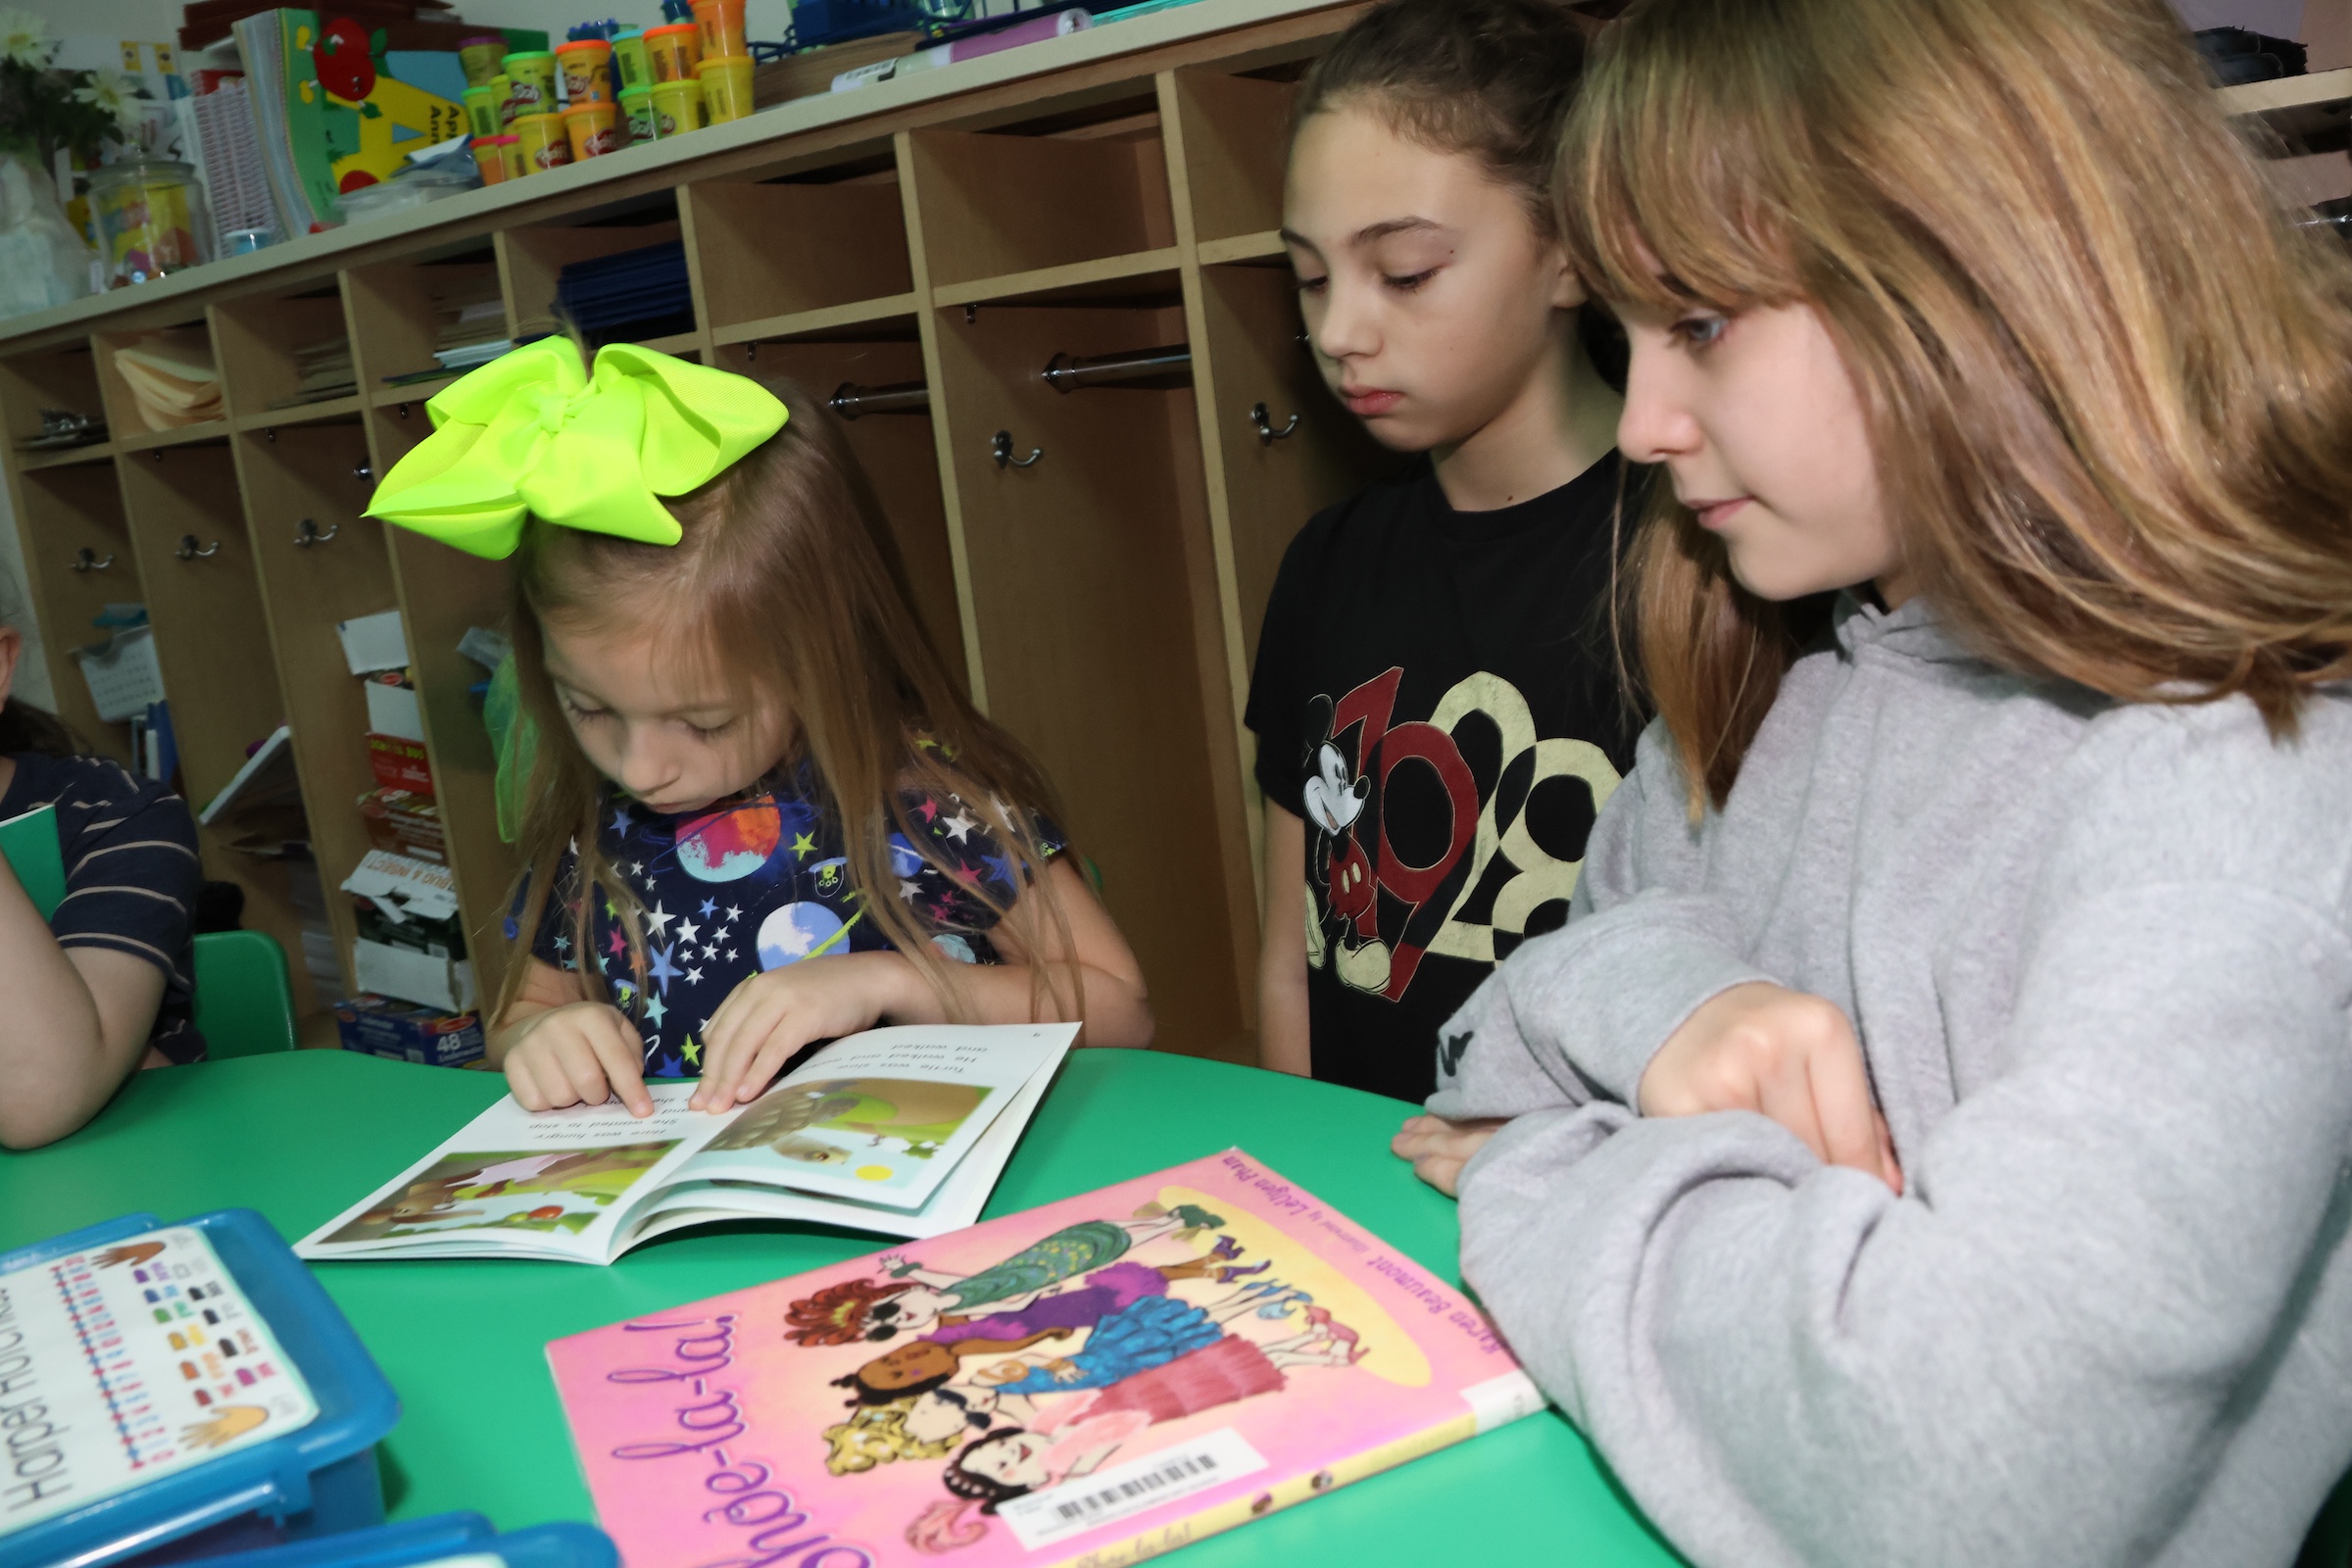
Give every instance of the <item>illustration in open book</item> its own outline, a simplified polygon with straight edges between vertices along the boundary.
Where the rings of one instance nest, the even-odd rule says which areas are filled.
[[[1474,1307],[1352,1224],[1236,1152],[951,1235],[553,1344],[549,1352],[601,1517],[633,1567],[758,1559],[777,1546],[761,1527],[790,1516],[799,1535],[841,1544],[840,1562],[913,1563],[949,1554],[971,1566],[1140,1556],[1243,1521],[1536,1408],[1541,1400]]]
[[[1075,1024],[897,1026],[831,1041],[751,1103],[710,1114],[691,1108],[694,1082],[663,1079],[647,1084],[653,1113],[640,1119],[615,1102],[532,1112],[506,1096],[296,1245],[303,1257],[536,1256],[605,1264],[642,1242],[680,1227],[751,1218],[842,1225],[902,1237],[933,1236],[975,1220],[1076,1035]]]

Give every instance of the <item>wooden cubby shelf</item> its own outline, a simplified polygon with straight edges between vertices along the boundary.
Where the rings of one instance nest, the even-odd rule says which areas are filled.
[[[1062,792],[1072,840],[1102,872],[1102,896],[1142,960],[1166,1050],[1253,1061],[1259,806],[1242,710],[1265,599],[1288,542],[1311,514],[1396,466],[1330,397],[1303,334],[1280,238],[1283,169],[1299,74],[1362,9],[1331,0],[1198,0],[1198,4],[845,94],[799,101],[744,121],[0,324],[0,421],[6,475],[61,713],[96,746],[128,760],[128,728],[99,723],[72,657],[107,604],[148,605],[191,802],[210,800],[279,722],[291,724],[302,806],[276,832],[311,846],[307,862],[239,828],[202,831],[206,870],[245,888],[247,923],[276,934],[292,957],[305,1043],[333,1044],[326,1008],[351,985],[352,901],[336,888],[369,847],[356,802],[372,787],[365,693],[340,653],[338,620],[398,609],[477,982],[496,986],[515,861],[498,834],[493,760],[475,689],[486,672],[457,648],[469,629],[506,623],[509,569],[360,516],[374,480],[430,431],[424,404],[453,378],[388,382],[436,369],[436,351],[549,331],[564,266],[656,244],[680,244],[694,307],[649,346],[798,387],[805,417],[833,420],[869,475],[925,626],[984,709],[1035,751]],[[201,426],[148,431],[115,367],[114,352],[160,331],[219,364],[226,410]],[[2225,91],[2230,113],[2260,116],[2288,142],[2341,132],[2352,70]],[[1042,374],[1052,360],[1178,346],[1188,362],[1144,383],[1057,390]],[[83,448],[24,453],[49,409],[106,417],[109,439]],[[316,981],[304,964],[304,917],[322,898],[334,955]],[[901,389],[885,411],[826,412],[841,387]]]
[[[190,800],[208,801],[279,721],[291,723],[302,808],[282,833],[310,845],[311,863],[266,854],[236,829],[204,830],[206,869],[246,889],[248,923],[277,934],[293,960],[306,1042],[332,1043],[325,1010],[351,984],[352,902],[336,888],[369,847],[357,800],[371,788],[365,691],[341,658],[337,621],[398,608],[478,986],[496,985],[515,861],[498,835],[493,760],[476,690],[486,671],[457,650],[469,628],[505,625],[509,569],[360,516],[374,479],[430,431],[423,406],[451,377],[407,382],[452,346],[548,331],[564,267],[673,240],[685,257],[694,318],[648,346],[796,387],[807,417],[833,420],[870,477],[926,629],[986,710],[1035,751],[1063,793],[1069,828],[1147,970],[1164,1049],[1253,1061],[1256,798],[1239,715],[1263,594],[1292,531],[1382,462],[1320,390],[1274,237],[1293,78],[1357,10],[1306,0],[1202,0],[1184,11],[977,61],[956,92],[920,77],[780,112],[563,176],[463,196],[364,233],[358,225],[81,308],[69,318],[0,323],[0,423],[13,445],[38,433],[44,408],[106,416],[111,438],[92,447],[10,457],[7,475],[62,710],[96,745],[127,758],[127,730],[97,724],[70,656],[105,604],[144,599],[156,631]],[[114,369],[114,351],[166,328],[218,361],[226,412],[203,426],[147,431]],[[1056,390],[1041,374],[1055,355],[1098,356],[1184,344],[1191,366],[1142,385]],[[303,909],[321,893],[337,962],[314,981],[303,965]],[[827,413],[841,387],[922,387],[885,412]],[[1248,415],[1260,400],[1301,420],[1291,438],[1262,443]],[[997,431],[1044,455],[1028,468],[995,461]]]

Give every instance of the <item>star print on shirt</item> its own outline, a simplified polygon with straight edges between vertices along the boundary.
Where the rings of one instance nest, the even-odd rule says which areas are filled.
[[[698,939],[699,927],[692,922],[681,920],[678,932],[679,941],[685,944],[692,944]]]
[[[665,947],[654,950],[653,962],[648,972],[648,978],[660,984],[665,995],[667,980],[680,978],[680,971],[670,962],[675,948]]]
[[[645,1017],[658,1028],[663,1021],[666,1013],[666,1008],[661,997],[657,996],[648,1000],[645,1011]]]
[[[710,899],[705,899],[699,908],[699,913],[707,919],[715,913],[716,908],[715,902]]]
[[[626,934],[615,925],[609,933],[609,952],[613,956],[621,956],[627,952]]]
[[[669,921],[677,917],[664,909],[659,902],[654,909],[646,917],[646,923],[656,938],[660,939],[667,936],[666,928]]]
[[[554,944],[555,950],[559,953],[565,953],[570,949],[571,943],[569,937],[559,934],[555,939]]]
[[[815,851],[812,837],[806,833],[796,834],[792,848],[797,859],[804,859]],[[730,911],[731,918],[734,911]]]
[[[725,918],[730,922],[740,919],[742,912],[739,907],[731,906],[725,910]]]
[[[941,824],[953,840],[960,843],[970,831],[979,826],[978,822],[959,809],[956,816],[945,819]]]
[[[685,973],[685,979],[691,985],[700,983],[703,977],[703,971],[698,968],[689,968]]]

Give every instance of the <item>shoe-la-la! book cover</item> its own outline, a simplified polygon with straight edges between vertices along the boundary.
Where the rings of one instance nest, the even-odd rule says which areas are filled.
[[[631,1568],[763,1564],[854,1568],[944,1562],[951,1568],[1129,1563],[1172,1549],[1533,1412],[1543,1399],[1477,1307],[1426,1269],[1239,1149],[968,1229],[550,1344],[549,1357],[600,1519]]]

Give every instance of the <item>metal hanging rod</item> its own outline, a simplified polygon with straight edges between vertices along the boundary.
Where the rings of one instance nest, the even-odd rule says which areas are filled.
[[[918,381],[876,386],[861,386],[848,381],[838,387],[827,402],[828,409],[846,420],[854,420],[865,415],[888,414],[929,414],[930,402],[926,384]]]
[[[1189,344],[1172,345],[1098,356],[1055,355],[1042,373],[1048,384],[1064,393],[1088,387],[1120,387],[1155,389],[1189,386],[1192,381],[1192,357]]]

